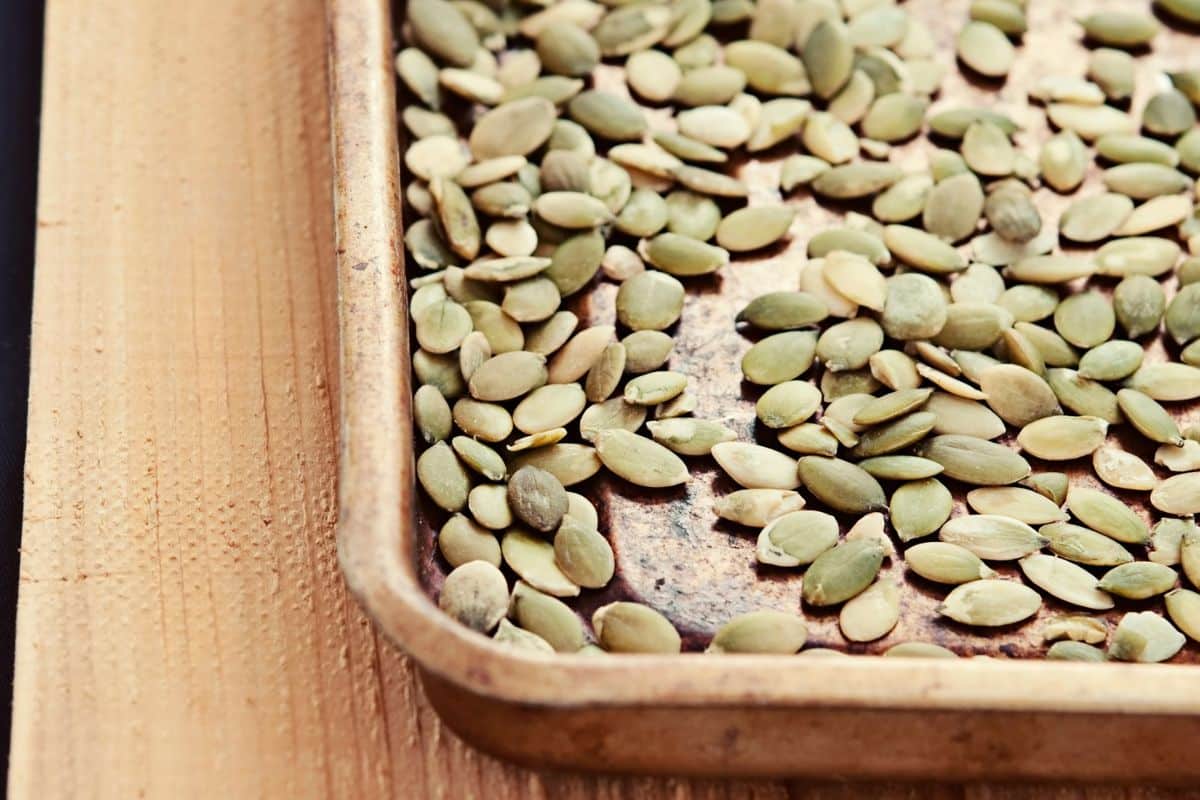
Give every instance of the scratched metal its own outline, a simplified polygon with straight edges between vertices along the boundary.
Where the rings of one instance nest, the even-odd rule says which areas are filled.
[[[737,614],[764,607],[801,612],[809,622],[809,646],[826,646],[857,653],[876,653],[906,639],[936,642],[963,654],[1038,658],[1046,650],[1040,636],[1040,618],[1061,613],[1086,613],[1048,597],[1038,618],[1007,628],[980,631],[940,618],[935,609],[948,590],[907,572],[900,558],[885,563],[883,572],[902,580],[901,621],[888,636],[867,644],[847,643],[837,628],[837,610],[814,609],[799,601],[803,571],[764,567],[755,563],[754,546],[758,531],[718,520],[712,510],[713,498],[738,488],[707,458],[690,458],[691,479],[685,486],[662,490],[643,490],[602,474],[575,489],[589,497],[600,511],[600,530],[608,536],[616,553],[618,572],[610,586],[570,601],[586,620],[597,606],[618,599],[640,600],[665,613],[684,635],[685,649],[701,650],[716,627]],[[697,396],[696,416],[724,421],[744,439],[770,444],[775,435],[755,424],[753,405],[762,390],[741,382],[738,364],[753,339],[734,327],[734,314],[750,299],[769,290],[795,289],[807,242],[816,232],[837,224],[848,209],[869,212],[869,202],[829,205],[802,189],[783,199],[798,211],[787,242],[772,250],[736,258],[717,275],[686,280],[688,295],[680,322],[671,331],[677,343],[669,368],[689,374],[689,390]],[[1016,64],[1004,83],[965,76],[955,63],[953,37],[966,19],[966,1],[913,0],[904,6],[933,29],[939,45],[936,58],[949,69],[929,113],[960,105],[996,106],[1017,119],[1024,128],[1015,138],[1019,148],[1034,158],[1049,132],[1041,107],[1027,103],[1024,90],[1045,74],[1084,75],[1088,54],[1074,20],[1096,6],[1143,9],[1148,3],[1029,3],[1030,30],[1019,45]],[[1165,25],[1153,48],[1138,59],[1138,90],[1131,107],[1138,114],[1150,94],[1168,85],[1163,70],[1197,66],[1194,33]],[[424,584],[436,594],[448,566],[436,554],[435,531],[445,517],[422,498],[416,519],[422,533],[416,555]],[[742,162],[734,170],[751,188],[751,203],[775,200],[779,164],[798,147],[787,142],[757,159]],[[600,279],[568,305],[588,324],[615,324],[615,284]],[[1034,194],[1045,220],[1052,225],[1073,197],[1094,192],[1101,186],[1096,168],[1078,193],[1062,196],[1045,187]],[[925,154],[936,145],[923,136],[894,149],[890,160],[915,171],[925,167]],[[1069,471],[1076,485],[1099,485],[1087,460],[1041,464],[1032,458],[1035,470]],[[620,68],[610,63],[597,69],[596,85],[626,94]],[[1117,427],[1109,435],[1152,464],[1153,447]],[[1163,610],[1161,601],[1130,602],[1119,600],[1116,608],[1105,615],[1112,629],[1123,613],[1133,610]],[[1200,403],[1168,404],[1183,426],[1200,420]],[[1145,493],[1115,492],[1150,522],[1154,518]],[[1162,337],[1144,339],[1149,361],[1166,358]],[[1200,648],[1190,641],[1175,662],[1200,662]],[[646,108],[653,127],[669,124],[669,113],[662,108]],[[957,498],[956,516],[965,512],[965,486],[946,481]],[[991,564],[1005,577],[1021,578],[1014,564]],[[1110,292],[1116,280],[1096,278],[1091,285]],[[1168,277],[1163,285],[1171,295],[1176,281]],[[819,381],[819,366],[805,377]],[[839,515],[844,531],[854,521]]]

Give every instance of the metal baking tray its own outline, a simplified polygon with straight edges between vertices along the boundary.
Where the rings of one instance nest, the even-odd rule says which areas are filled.
[[[997,657],[951,660],[729,656],[538,657],[508,651],[448,620],[431,599],[444,573],[432,547],[436,518],[415,493],[406,285],[403,252],[397,102],[392,57],[403,10],[384,0],[328,1],[341,353],[338,553],[347,581],[378,627],[417,663],[429,699],[447,724],[464,739],[493,754],[542,767],[648,773],[856,778],[889,777],[959,780],[990,778],[1192,781],[1200,778],[1200,667],[1194,642],[1179,665],[1077,664],[1019,658],[1040,652],[1035,623],[992,637],[934,620],[938,591],[907,579],[899,628],[881,642],[849,649],[873,653],[899,640],[920,639]],[[598,476],[580,488],[596,503],[619,560],[614,585],[588,599],[584,612],[617,596],[638,597],[667,613],[692,644],[709,633],[713,624],[755,607],[797,608],[798,576],[755,572],[752,535],[713,523],[711,497],[733,488],[706,459],[693,459],[690,483],[669,491],[636,490]],[[738,260],[716,277],[691,282],[673,363],[691,374],[699,391],[699,415],[718,414],[747,434],[753,424],[752,395],[739,389],[736,363],[749,342],[732,329],[732,311],[766,288],[793,288],[804,241],[837,217],[801,191],[791,244],[749,262]],[[965,1],[914,0],[906,5],[936,30],[949,69],[939,101],[1003,103],[1034,132],[1045,126],[1040,111],[1024,108],[1023,84],[1044,73],[1082,74],[1085,55],[1072,20],[1091,4],[1031,4],[1031,25],[1014,72],[1003,86],[972,84],[955,70],[946,46],[966,15]],[[582,319],[611,319],[615,287],[608,284],[572,305]],[[808,612],[811,643],[844,647],[833,614]],[[1186,63],[1187,36],[1166,32],[1150,58]],[[762,192],[778,163],[746,164],[741,177]],[[1054,219],[1066,199],[1042,193],[1038,200]],[[896,157],[923,159],[915,142]]]

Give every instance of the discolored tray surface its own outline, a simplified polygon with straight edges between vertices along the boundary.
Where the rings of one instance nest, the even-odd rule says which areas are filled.
[[[603,473],[573,489],[589,497],[600,512],[600,529],[614,546],[618,576],[603,591],[589,591],[571,603],[586,618],[598,606],[616,599],[638,599],[665,613],[684,635],[685,649],[702,649],[715,627],[736,614],[763,607],[800,611],[809,622],[809,644],[865,653],[879,652],[902,640],[936,641],[960,653],[1033,658],[1044,653],[1038,620],[981,633],[938,616],[935,609],[947,589],[906,573],[901,559],[885,562],[884,571],[902,578],[901,621],[887,637],[867,644],[848,643],[838,631],[837,612],[800,605],[802,571],[763,567],[754,561],[756,530],[719,521],[712,510],[713,498],[738,488],[708,457],[687,459],[691,477],[687,485],[664,490],[639,489]],[[734,327],[734,315],[750,299],[769,290],[795,289],[807,242],[814,234],[839,223],[845,210],[869,211],[869,205],[820,203],[803,187],[784,199],[798,210],[789,241],[774,250],[737,258],[717,275],[685,280],[688,295],[680,322],[670,330],[677,342],[669,367],[687,374],[698,403],[695,416],[725,421],[744,440],[771,444],[774,434],[755,424],[753,405],[763,388],[742,383],[738,361],[754,340]],[[966,18],[966,1],[910,0],[904,6],[930,26],[938,40],[938,57],[949,69],[929,113],[959,105],[997,106],[1024,126],[1016,138],[1019,148],[1032,156],[1049,133],[1042,108],[1027,104],[1024,90],[1045,74],[1083,75],[1088,55],[1073,19],[1096,7],[1144,7],[1145,3],[1029,3],[1030,29],[1019,48],[1015,68],[1003,84],[967,78],[954,63],[954,36]],[[1131,107],[1138,114],[1149,94],[1163,88],[1161,70],[1195,66],[1196,34],[1165,25],[1152,50],[1138,59],[1138,90]],[[448,568],[436,552],[435,535],[445,516],[421,496],[417,509],[417,561],[421,581],[435,595]],[[787,142],[755,160],[742,163],[736,172],[751,188],[750,204],[776,196],[780,162],[797,147]],[[585,324],[614,324],[616,284],[601,279],[567,304]],[[1042,187],[1034,196],[1046,222],[1052,223],[1074,196],[1094,192],[1099,183],[1096,169],[1079,192],[1064,197]],[[893,150],[891,160],[913,170],[925,167],[925,153],[936,145],[923,136]],[[1031,458],[1035,470],[1069,471],[1075,484],[1098,485],[1088,461],[1043,463]],[[1154,448],[1118,427],[1109,434],[1151,463]],[[624,93],[620,68],[609,64],[597,69],[596,85]],[[1107,615],[1111,625],[1129,610],[1161,609],[1161,601],[1119,602]],[[1200,402],[1169,405],[1183,426],[1200,420]],[[1121,498],[1152,522],[1146,494],[1127,492]],[[1048,597],[1040,616],[1080,612]],[[1172,662],[1200,662],[1200,647],[1190,642]],[[1145,339],[1148,360],[1165,358],[1161,339]],[[965,487],[947,479],[962,514]],[[654,125],[669,116],[660,109],[647,109]],[[1113,279],[1093,279],[1093,286],[1109,292]],[[999,572],[1016,575],[1015,565],[995,563]],[[1174,278],[1163,282],[1169,296],[1174,291]],[[821,373],[817,366],[805,376],[816,381]],[[576,425],[567,441],[578,441]],[[809,497],[809,508],[821,507]]]

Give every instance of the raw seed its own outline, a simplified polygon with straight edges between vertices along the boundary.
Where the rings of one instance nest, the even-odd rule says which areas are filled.
[[[1030,423],[1024,426],[1017,438],[1018,444],[1033,456],[1046,460],[1069,460],[1089,455],[1103,444],[1107,432],[1108,422],[1097,417],[1051,416]]]
[[[1144,599],[1166,593],[1175,585],[1177,578],[1175,571],[1167,566],[1151,562],[1131,562],[1114,567],[1104,574],[1100,580],[1099,587],[1105,591],[1127,599]]]
[[[449,445],[445,441],[440,441],[424,451],[417,460],[417,475],[422,487],[439,507],[452,512],[459,511],[465,506],[470,488],[470,479],[465,469]]]
[[[1164,518],[1155,525],[1151,535],[1149,559],[1155,563],[1171,566],[1179,565],[1181,561],[1183,540],[1187,537],[1196,535],[1197,529],[1193,521],[1170,518]]]
[[[878,311],[883,311],[888,297],[888,283],[876,267],[866,258],[857,254],[843,251],[834,251],[825,256],[822,271],[825,281],[836,291],[859,305]],[[847,326],[853,323],[842,323]]]
[[[1015,57],[1014,47],[1001,30],[988,22],[971,21],[960,30],[956,44],[958,57],[974,71],[987,77],[998,78],[1004,76],[1009,72]]]
[[[472,561],[455,568],[447,575],[438,598],[439,607],[463,625],[483,633],[489,632],[503,619],[507,611],[509,598],[507,582],[503,574],[496,566],[484,561]]]
[[[883,578],[846,603],[839,614],[839,626],[844,636],[850,641],[863,642],[879,639],[891,631],[899,621],[900,605],[900,591],[896,581]]]
[[[1125,417],[1141,434],[1152,441],[1182,446],[1183,439],[1175,422],[1161,405],[1146,395],[1133,389],[1121,389],[1117,394],[1118,404]]]
[[[620,601],[600,607],[593,615],[592,622],[599,644],[607,651],[626,653],[678,653],[681,648],[681,640],[677,631],[663,615],[648,606],[638,603]]]
[[[461,460],[474,471],[491,480],[502,480],[506,477],[507,471],[502,457],[488,446],[466,436],[455,436],[451,443],[452,447]]]
[[[1107,653],[1109,657],[1116,660],[1146,663],[1155,663],[1171,659],[1182,647],[1187,639],[1160,615],[1154,612],[1129,612],[1123,616],[1110,642]]]
[[[1062,236],[1077,242],[1096,242],[1106,238],[1121,226],[1133,211],[1133,201],[1121,194],[1103,193],[1074,201],[1061,216],[1059,223],[1059,229]]]
[[[877,542],[866,540],[858,540],[844,543],[822,553],[809,567],[805,573],[802,585],[802,597],[807,604],[818,606],[835,605],[855,597],[873,582],[880,569],[884,553],[882,546]]]
[[[1001,445],[982,439],[966,435],[945,434],[926,439],[916,449],[916,454],[942,464],[946,477],[977,485],[1008,485],[1028,476],[1031,470],[1027,462],[1017,453]]]
[[[596,437],[596,452],[602,463],[611,471],[635,485],[656,488],[678,485],[688,480],[687,466],[671,451],[652,440],[618,428],[601,430]]]
[[[985,205],[985,196],[978,178],[973,173],[963,173],[945,179],[934,186],[925,199],[922,222],[926,231],[949,242],[956,242],[974,233]]]
[[[1171,620],[1182,632],[1195,641],[1200,641],[1200,593],[1185,589],[1178,589],[1167,593],[1165,600],[1167,613]]]
[[[976,580],[994,577],[996,573],[977,556],[966,548],[946,542],[928,542],[915,545],[905,550],[904,557],[906,566],[921,577],[940,583],[956,585]]]
[[[921,642],[902,642],[891,647],[882,654],[886,657],[919,658],[958,658],[957,654],[946,648],[936,644]]]
[[[742,358],[741,368],[746,380],[752,383],[763,385],[772,385],[797,378],[810,368],[816,354],[817,344],[817,334],[805,331],[789,331],[768,336],[756,343]],[[855,357],[864,355],[863,350],[868,349],[873,340],[866,342],[867,346],[848,354]],[[869,358],[870,353],[865,353],[865,358]]]
[[[1023,621],[1036,613],[1041,608],[1042,600],[1036,592],[1017,582],[993,579],[984,579],[959,585],[949,594],[938,608],[939,613],[963,624],[988,627],[1008,625]]]
[[[1100,86],[1109,100],[1124,100],[1133,94],[1135,79],[1135,62],[1132,56],[1125,52],[1108,48],[1099,48],[1092,52],[1088,70],[1088,77]]]
[[[454,514],[439,530],[437,542],[440,553],[453,568],[474,561],[482,561],[498,568],[502,562],[499,543],[494,534],[462,514]]]
[[[1180,447],[1173,444],[1164,444],[1157,448],[1154,459],[1155,463],[1166,467],[1173,472],[1184,472],[1200,470],[1200,443],[1187,438]],[[1155,488],[1151,485],[1146,487],[1147,490]]]
[[[774,610],[764,609],[743,614],[727,622],[716,631],[706,653],[752,653],[790,655],[800,651],[807,638],[807,628],[802,618],[797,615]]]
[[[968,504],[978,513],[1006,516],[1031,525],[1035,525],[1065,520],[1068,516],[1056,504],[1042,495],[1031,490],[1017,487],[985,487],[972,490],[967,495]]]
[[[819,390],[810,383],[797,381],[788,381],[776,385],[763,394],[756,404],[756,415],[768,428],[788,428],[799,424],[810,418],[820,406],[822,398]]]
[[[570,580],[582,587],[589,588],[601,588],[608,584],[615,570],[615,563],[612,550],[606,539],[592,527],[569,517],[564,518],[554,537],[553,544],[557,565]]]
[[[586,480],[596,474],[602,466],[593,448],[584,445],[560,443],[523,452],[511,460],[509,466],[511,473],[525,466],[536,466],[552,474],[564,486],[571,486]]]
[[[1116,488],[1139,491],[1151,491],[1157,484],[1158,480],[1154,472],[1142,459],[1135,455],[1111,446],[1104,446],[1094,451],[1092,461],[1094,470],[1099,478],[1107,484]],[[1174,446],[1163,445],[1175,450]]]
[[[771,489],[794,490],[800,486],[800,479],[795,460],[775,450],[759,445],[742,442],[723,442],[712,447],[711,454],[718,465],[738,484],[748,489]]]
[[[953,518],[942,525],[938,535],[941,540],[962,546],[986,560],[1008,560],[1020,558],[1039,550],[1047,541],[1027,524],[1004,516],[975,514]]]
[[[736,523],[753,527],[763,527],[772,521],[790,512],[800,510],[805,504],[804,498],[795,491],[771,489],[742,489],[717,498],[714,502],[713,510],[718,517]]]
[[[1053,644],[1048,650],[1046,656],[1048,660],[1076,661],[1085,662],[1103,662],[1107,660],[1107,656],[1103,650],[1086,643],[1074,641],[1060,641]]]
[[[1065,473],[1057,472],[1044,472],[1031,475],[1019,483],[1024,486],[1030,488],[1054,502],[1056,506],[1062,506],[1066,499],[1069,483],[1069,478]]]
[[[756,547],[756,558],[760,563],[783,567],[793,567],[810,564],[822,554],[836,545],[838,540],[838,525],[836,519],[827,513],[808,510],[797,510],[779,516],[767,524],[759,534]]]
[[[515,650],[551,654],[555,652],[552,646],[541,637],[516,626],[502,618],[492,640]]]
[[[794,210],[785,206],[764,206],[741,209],[723,218],[716,231],[716,238],[719,245],[732,252],[744,252],[758,249],[774,243],[785,235],[794,217]]]
[[[1065,615],[1048,619],[1042,630],[1042,634],[1045,641],[1066,640],[1091,644],[1103,643],[1107,637],[1107,628],[1104,622],[1088,616],[1078,615]]]
[[[1099,44],[1115,47],[1134,48],[1148,44],[1158,32],[1160,27],[1154,17],[1148,14],[1111,10],[1091,14],[1079,21],[1087,37]]]
[[[1002,177],[1012,174],[1015,168],[1015,151],[1006,133],[1001,128],[989,121],[977,121],[968,126],[964,134],[961,147],[962,156],[968,167],[975,172],[985,176]]]
[[[1019,560],[1021,571],[1029,581],[1057,599],[1069,604],[1093,610],[1105,610],[1113,607],[1114,601],[1101,588],[1096,578],[1085,569],[1067,560],[1041,554],[1033,554]]]
[[[633,432],[640,428],[645,421],[647,414],[646,407],[628,403],[621,397],[616,397],[589,407],[581,415],[579,423],[580,436],[585,440],[594,442],[600,431],[609,428],[619,428]]]
[[[866,513],[887,508],[886,497],[879,483],[862,468],[844,460],[815,456],[806,456],[800,459],[798,472],[805,488],[815,497],[828,506],[845,513]]]
[[[1200,471],[1175,475],[1162,481],[1151,493],[1150,500],[1153,506],[1164,513],[1180,516],[1188,516],[1200,513]]]
[[[635,331],[648,330],[663,330],[678,320],[683,307],[684,291],[683,286],[676,278],[657,271],[647,271],[634,276],[622,283],[617,295],[616,304],[617,318],[625,326]]]
[[[1119,542],[1130,544],[1140,544],[1149,540],[1149,532],[1144,521],[1122,501],[1099,490],[1078,486],[1071,486],[1067,499],[1068,510],[1086,526]]]

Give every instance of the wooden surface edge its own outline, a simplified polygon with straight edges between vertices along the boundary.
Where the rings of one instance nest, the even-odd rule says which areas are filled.
[[[444,731],[421,695],[411,664],[376,635],[343,587],[333,544],[336,352],[324,11],[317,0],[283,4],[55,0],[49,4],[26,493],[9,795],[13,798],[147,797],[666,798],[689,800],[873,797],[1081,797],[1083,788],[748,783],[546,775],[483,757]],[[1179,796],[1148,790],[1109,788],[1086,792],[1096,798]]]

